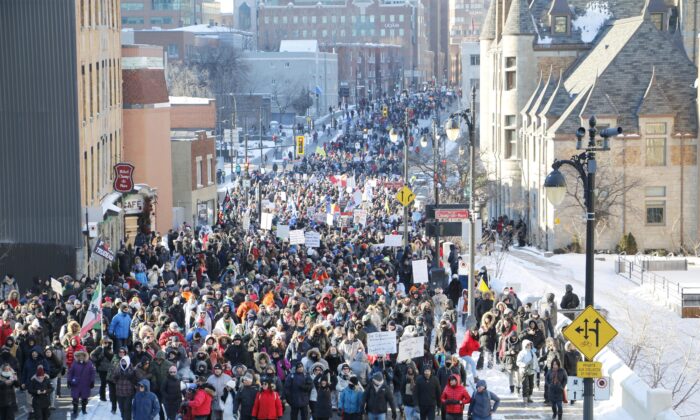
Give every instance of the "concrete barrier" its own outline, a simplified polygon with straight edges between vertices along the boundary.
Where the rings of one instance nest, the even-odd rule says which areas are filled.
[[[605,348],[596,356],[595,360],[603,364],[603,373],[610,380],[611,399],[619,406],[623,408],[634,420],[680,420],[680,416],[672,410],[672,395],[670,391],[662,388],[652,389],[609,348]],[[561,330],[572,322],[563,316],[557,324],[556,329],[559,338],[563,340]]]

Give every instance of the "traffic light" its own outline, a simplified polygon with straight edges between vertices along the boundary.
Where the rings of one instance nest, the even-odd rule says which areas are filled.
[[[388,116],[388,108],[385,104],[382,109],[382,116],[385,118],[389,117]]]
[[[305,154],[305,136],[301,135],[297,136],[296,137],[296,144],[297,156],[301,156]]]

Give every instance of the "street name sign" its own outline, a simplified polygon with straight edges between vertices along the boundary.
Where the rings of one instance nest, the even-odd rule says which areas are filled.
[[[564,337],[570,341],[589,360],[593,359],[618,333],[612,325],[607,322],[604,317],[591,306],[588,306],[572,323],[563,330]]]
[[[454,222],[463,221],[469,219],[469,209],[439,209],[435,208],[435,219],[442,221],[450,221]]]

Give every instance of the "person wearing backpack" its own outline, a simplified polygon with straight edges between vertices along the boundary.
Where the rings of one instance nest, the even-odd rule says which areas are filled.
[[[477,391],[472,395],[470,405],[468,411],[468,417],[473,420],[492,420],[492,414],[496,412],[500,403],[500,398],[495,394],[487,390],[487,385],[485,380],[479,380],[476,385]],[[493,401],[494,405],[491,405],[491,401]]]

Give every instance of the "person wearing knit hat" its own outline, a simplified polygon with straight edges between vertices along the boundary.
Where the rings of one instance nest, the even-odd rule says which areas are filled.
[[[51,403],[50,399],[53,389],[50,379],[45,373],[44,365],[37,366],[35,375],[30,380],[27,390],[32,397],[31,404],[35,419],[47,420],[50,415],[50,407]]]
[[[291,407],[291,420],[296,420],[301,416],[302,420],[309,419],[309,408],[310,394],[313,387],[313,382],[311,376],[305,372],[304,364],[298,361],[295,365],[295,371],[286,377],[284,387],[287,400]]]
[[[365,397],[367,414],[369,420],[381,420],[387,412],[390,405],[392,413],[392,418],[396,420],[398,416],[398,411],[394,399],[393,393],[385,382],[384,375],[380,372],[376,372],[372,377],[372,381],[368,384]]]

